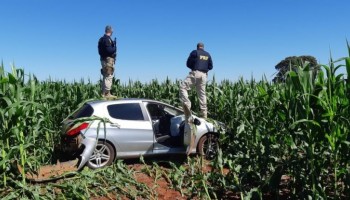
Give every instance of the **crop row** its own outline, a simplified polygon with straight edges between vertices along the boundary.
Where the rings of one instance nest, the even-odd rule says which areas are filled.
[[[282,176],[288,177],[288,195],[293,198],[300,199],[310,198],[314,199],[323,198],[340,199],[350,197],[350,133],[350,80],[343,74],[336,73],[341,68],[345,68],[347,73],[350,74],[350,56],[336,61],[331,60],[329,64],[321,66],[322,70],[315,77],[306,62],[295,71],[288,72],[286,82],[282,83],[272,83],[264,79],[257,81],[252,79],[248,81],[241,79],[235,82],[224,80],[218,83],[213,79],[207,86],[207,93],[209,117],[224,122],[228,128],[226,134],[221,137],[222,153],[213,164],[215,170],[210,174],[199,177],[192,174],[188,180],[203,179],[207,183],[199,187],[191,187],[200,197],[211,198],[219,198],[229,191],[241,194],[241,198],[260,197],[267,193],[278,197]],[[75,190],[71,184],[60,186],[54,184],[46,186],[47,196],[43,197],[38,186],[26,183],[24,176],[18,175],[13,167],[15,163],[28,168],[35,168],[41,165],[48,164],[53,160],[52,155],[55,145],[59,143],[61,121],[77,108],[83,101],[99,98],[100,85],[91,82],[39,81],[33,75],[25,75],[24,70],[15,68],[8,74],[1,65],[0,70],[0,174],[0,197],[7,198],[54,198],[55,187],[72,196],[86,198],[95,193],[105,194],[101,186],[98,193],[92,183],[84,185],[90,190]],[[124,84],[115,79],[112,93],[119,97],[157,99],[177,106],[181,105],[178,98],[179,81],[167,80],[160,82],[156,79],[146,83],[130,81]],[[96,179],[101,172],[115,174],[122,173],[125,166],[118,161],[118,166],[105,171],[91,172]],[[189,93],[194,108],[199,108],[195,91]],[[229,168],[229,173],[225,175],[214,171],[223,167]],[[173,188],[189,188],[190,182],[185,181]],[[145,194],[133,193],[132,197],[146,195],[151,191],[143,190]],[[130,178],[129,183],[139,189],[139,185]],[[89,182],[84,173],[78,177]],[[122,187],[114,188],[116,192],[122,192]],[[173,173],[177,174],[179,169],[174,167]],[[117,183],[125,182],[124,178]],[[116,179],[112,182],[116,185]],[[174,184],[179,182],[174,180]]]

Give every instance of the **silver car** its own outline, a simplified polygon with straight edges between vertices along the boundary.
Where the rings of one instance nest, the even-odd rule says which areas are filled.
[[[64,121],[61,144],[63,152],[79,157],[80,161],[78,169],[82,168],[85,165],[94,169],[106,166],[112,163],[117,159],[122,158],[133,158],[143,156],[166,154],[198,154],[203,156],[207,159],[211,159],[215,157],[217,153],[219,132],[215,121],[209,122],[194,115],[193,114],[186,124],[183,111],[175,107],[155,100],[139,99],[120,99],[116,100],[102,100],[89,102],[85,104],[76,112],[71,117]]]

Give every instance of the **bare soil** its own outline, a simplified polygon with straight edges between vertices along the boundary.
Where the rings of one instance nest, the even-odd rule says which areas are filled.
[[[139,159],[131,160],[126,160],[124,161],[127,165],[129,169],[135,170],[134,176],[137,181],[146,185],[149,189],[153,190],[152,197],[149,197],[149,199],[168,200],[184,200],[190,198],[186,196],[182,196],[180,192],[171,187],[170,181],[165,176],[161,176],[161,177],[155,180],[155,177],[150,176],[144,172],[146,167],[150,168],[152,165],[151,163],[155,161],[165,173],[168,172],[170,167],[167,162],[170,161],[175,162],[179,165],[184,165],[185,163],[186,157],[181,158],[183,157],[171,157],[165,158],[160,157],[160,159],[155,158],[151,159],[146,159],[146,164],[140,163]],[[205,162],[202,168],[203,173],[208,173],[212,171],[212,166],[210,166],[209,162]],[[241,199],[237,194],[233,194],[227,197],[230,199]],[[94,200],[99,200],[112,199],[105,197],[99,197]],[[230,171],[224,167],[223,173],[226,174]],[[121,199],[128,199],[126,196]],[[113,196],[112,194],[108,196]]]
[[[137,159],[126,160],[124,161],[128,168],[134,171],[134,177],[137,182],[142,183],[152,191],[149,199],[170,200],[182,200],[190,198],[183,195],[178,191],[172,187],[171,182],[167,176],[161,175],[155,178],[153,174],[147,174],[145,168],[151,169],[154,161],[159,166],[158,170],[162,171],[162,173],[166,173],[170,171],[169,161],[176,162],[177,165],[186,165],[186,157],[169,157],[167,158],[145,159],[146,163],[142,163]],[[43,182],[57,179],[67,173],[76,171],[77,167],[76,167],[78,160],[73,160],[73,161],[58,163],[55,165],[41,166],[37,173],[26,173],[27,179],[37,182]],[[290,192],[287,185],[291,178],[285,175],[281,179],[281,183],[279,193],[280,199],[288,199]],[[227,191],[224,194],[223,198],[236,200],[241,199],[240,193]],[[116,194],[111,193],[105,196],[91,198],[95,200],[116,199]],[[202,172],[207,173],[211,172],[213,169],[209,162],[204,162],[202,168]],[[273,195],[267,193],[263,195],[265,200],[273,198]],[[223,174],[226,175],[229,173],[229,169],[223,168]],[[127,200],[131,198],[124,196],[122,197],[118,197],[118,199]],[[21,172],[22,170],[19,165],[18,167]]]
[[[59,162],[59,161],[54,165],[50,165],[42,166],[35,172],[26,172],[25,176],[27,180],[35,182],[43,182],[55,180],[61,178],[69,173],[77,171],[77,164],[79,160],[75,158],[75,160],[64,162]],[[23,168],[18,165],[17,166],[18,168],[21,173],[23,172]]]
[[[143,183],[148,187],[153,189],[154,193],[155,196],[160,200],[171,200],[175,199],[179,200],[186,199],[185,197],[182,197],[180,192],[175,190],[171,188],[169,184],[163,177],[155,181],[153,180],[155,179],[141,172],[137,172],[139,173],[135,173],[135,178],[138,182]]]

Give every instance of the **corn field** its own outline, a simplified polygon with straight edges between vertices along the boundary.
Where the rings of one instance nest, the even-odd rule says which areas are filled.
[[[287,197],[294,199],[350,199],[350,101],[350,79],[346,79],[350,71],[350,47],[348,46],[349,56],[338,60],[330,60],[329,64],[321,66],[322,70],[316,76],[310,71],[307,63],[302,63],[297,72],[289,71],[285,83],[271,83],[264,78],[258,81],[241,79],[235,82],[227,80],[216,82],[214,78],[207,86],[207,93],[209,117],[225,123],[229,129],[220,139],[221,147],[219,157],[212,162],[213,170],[209,173],[203,173],[198,167],[202,161],[197,158],[187,158],[187,168],[170,163],[171,167],[165,175],[170,182],[172,187],[188,198],[211,199],[226,199],[228,193],[238,194],[240,199],[250,199],[279,198],[282,177],[287,177],[287,183],[283,186],[287,193]],[[89,99],[100,98],[100,85],[90,82],[42,81],[38,81],[34,75],[26,75],[23,69],[12,68],[12,72],[5,72],[3,63],[0,69],[0,199],[85,199],[113,194],[117,197],[123,195],[131,199],[140,198],[156,198],[152,190],[139,183],[132,177],[133,171],[128,169],[123,161],[118,161],[110,167],[97,170],[86,169],[63,181],[43,184],[29,184],[17,170],[16,163],[27,169],[36,169],[39,165],[52,164],[55,145],[59,144],[61,126],[61,122],[83,102]],[[130,81],[124,84],[114,80],[112,93],[119,97],[156,99],[173,105],[180,106],[178,95],[179,81],[166,80],[161,82],[155,80],[145,83]],[[162,173],[156,162],[150,167],[146,167],[146,172],[155,177]],[[198,100],[193,90],[189,94],[194,109],[199,108]],[[347,74],[338,74],[339,69],[345,69]],[[226,168],[230,171],[225,175],[222,168]]]

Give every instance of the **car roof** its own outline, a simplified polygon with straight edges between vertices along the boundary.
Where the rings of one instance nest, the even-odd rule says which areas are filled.
[[[160,101],[150,99],[142,98],[119,98],[121,99],[109,100],[102,99],[100,100],[94,100],[86,102],[86,103],[92,105],[101,104],[105,104],[122,103],[133,103],[150,102],[159,103],[171,106],[171,105],[168,104]]]
[[[143,103],[141,102],[157,103],[162,104],[173,108],[181,112],[183,112],[182,108],[176,107],[167,103],[155,100],[143,98],[119,98],[121,99],[109,100],[104,99],[98,100],[94,100],[86,102],[86,104],[88,104],[93,107],[107,106],[113,104],[133,103]]]
[[[121,99],[109,100],[104,99],[98,100],[94,100],[86,102],[86,104],[88,104],[94,107],[95,106],[100,106],[103,104],[105,105],[125,103],[138,103],[145,102],[158,103],[172,107],[177,109],[180,111],[182,111],[182,109],[169,104],[164,102],[151,99],[141,98],[119,98]]]

